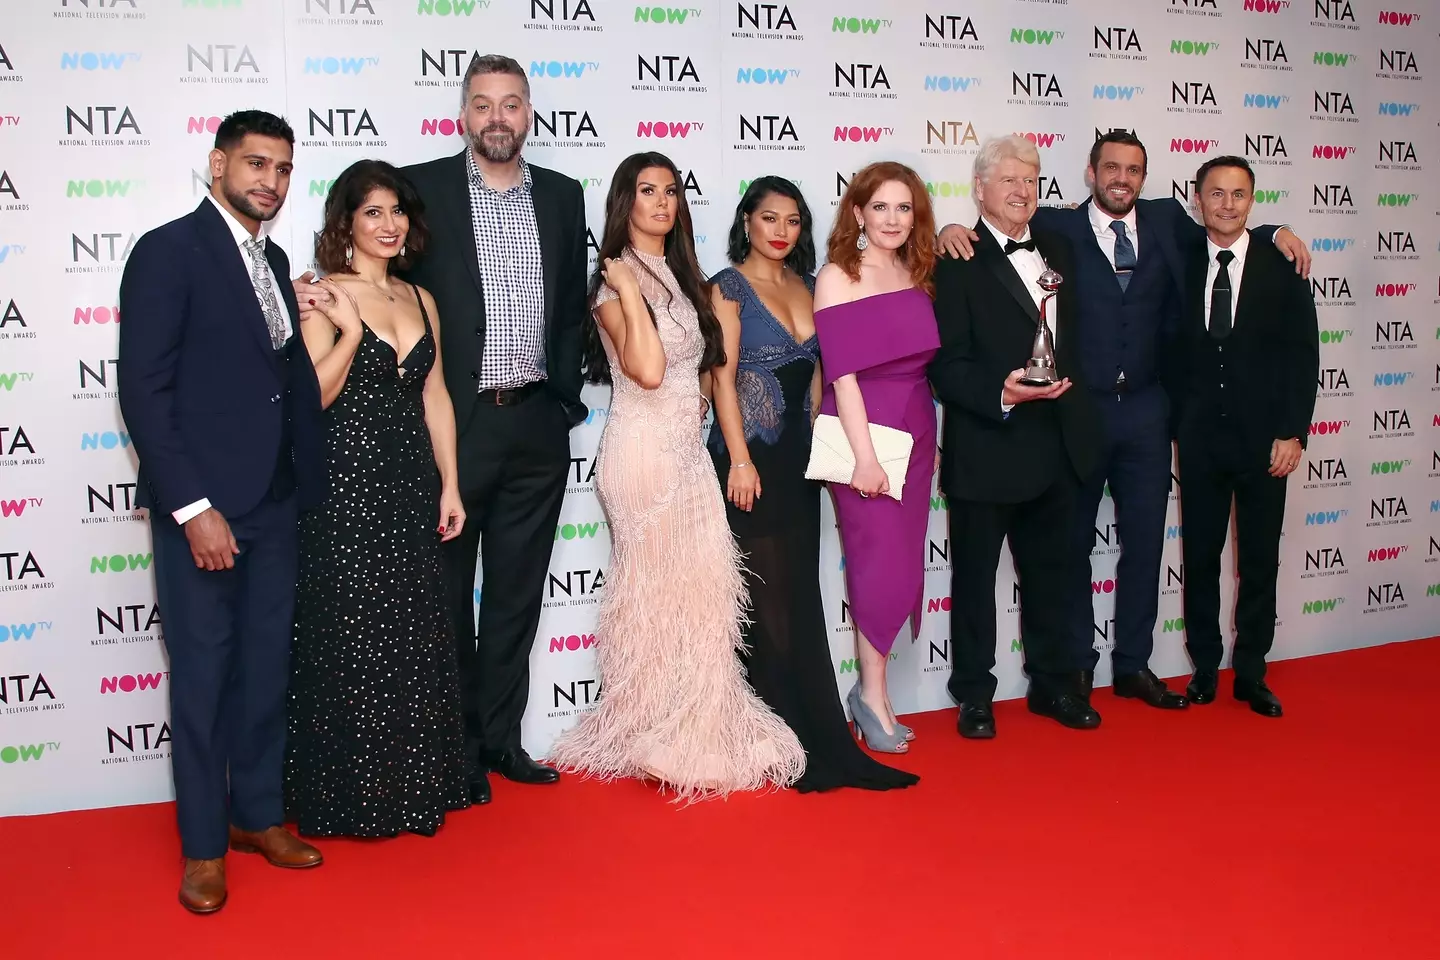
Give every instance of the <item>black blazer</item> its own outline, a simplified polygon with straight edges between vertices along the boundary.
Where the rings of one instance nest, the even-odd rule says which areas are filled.
[[[937,396],[945,406],[941,487],[950,498],[1015,504],[1037,497],[1055,481],[1058,471],[1068,468],[1079,478],[1087,478],[1096,465],[1099,447],[1098,413],[1082,379],[1078,359],[1078,306],[1074,284],[1062,283],[1057,297],[1047,306],[1056,333],[1058,374],[1072,379],[1072,387],[1056,401],[1032,401],[1016,405],[1007,418],[1000,409],[1005,378],[1030,358],[1039,315],[1034,300],[988,227],[978,222],[972,260],[942,259],[936,264],[934,306],[942,344],[928,371]],[[1067,279],[1076,276],[1070,243],[1062,235],[1034,228],[1031,233],[1044,260]]]
[[[462,431],[474,408],[480,359],[485,339],[485,306],[471,211],[464,150],[457,154],[402,168],[425,204],[425,219],[431,235],[427,250],[403,277],[431,292],[438,309],[444,358],[443,373],[455,410],[457,424]],[[587,308],[588,255],[583,189],[577,180],[531,163],[532,195],[542,255],[545,311],[546,386],[561,401],[571,426],[586,418],[587,410],[581,399],[582,330]]]
[[[1244,442],[1258,453],[1268,453],[1273,440],[1298,438],[1305,445],[1316,398],[1319,363],[1318,324],[1312,291],[1307,281],[1294,272],[1294,267],[1271,243],[1265,242],[1252,230],[1233,313],[1233,331],[1225,341],[1226,389],[1240,415],[1236,418]],[[1215,384],[1207,383],[1208,358],[1213,348],[1205,317],[1204,302],[1209,253],[1203,241],[1188,248],[1185,310],[1172,364],[1179,381],[1172,397],[1178,401],[1178,436],[1181,443],[1196,430],[1211,430],[1219,407],[1208,400]]]
[[[291,285],[289,259],[276,242],[266,242],[266,258],[289,311],[293,331],[287,364],[278,363],[267,324],[254,292],[247,264],[220,212],[206,199],[192,213],[145,233],[136,243],[126,263],[120,286],[119,305],[124,320],[119,333],[118,390],[121,412],[139,457],[138,503],[166,514],[204,498],[229,519],[251,511],[269,491],[277,465],[285,406],[290,410],[297,496],[302,510],[319,503],[327,495],[326,445],[317,377],[299,335],[299,311]]]

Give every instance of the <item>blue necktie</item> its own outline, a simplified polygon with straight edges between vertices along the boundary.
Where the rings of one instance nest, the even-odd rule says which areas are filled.
[[[1109,226],[1116,236],[1114,263],[1117,280],[1122,288],[1122,292],[1126,290],[1130,281],[1132,272],[1136,266],[1137,260],[1134,248],[1127,234],[1127,228],[1124,220],[1114,220]]]

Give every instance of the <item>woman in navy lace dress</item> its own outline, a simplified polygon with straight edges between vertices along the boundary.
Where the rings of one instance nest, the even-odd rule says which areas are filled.
[[[919,778],[880,763],[861,750],[850,734],[836,686],[818,580],[821,485],[806,479],[813,412],[820,402],[819,351],[812,311],[814,248],[809,211],[798,188],[788,180],[767,176],[752,183],[739,204],[729,238],[730,266],[712,278],[714,308],[724,331],[726,364],[713,370],[716,426],[710,433],[710,449],[727,501],[727,517],[746,560],[748,586],[753,606],[745,633],[748,675],[753,688],[798,736],[807,753],[806,773],[795,785],[802,793],[848,786],[879,790],[910,786]]]

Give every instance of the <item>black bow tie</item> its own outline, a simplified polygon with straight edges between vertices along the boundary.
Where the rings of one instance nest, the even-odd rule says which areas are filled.
[[[1034,252],[1036,248],[1034,237],[1022,242],[1018,242],[1012,239],[1008,239],[1005,244],[1004,251],[1007,256],[1018,250],[1026,250]]]

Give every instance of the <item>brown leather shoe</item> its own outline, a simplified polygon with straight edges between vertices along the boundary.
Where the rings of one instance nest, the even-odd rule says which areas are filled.
[[[308,868],[318,866],[324,861],[319,850],[290,833],[277,824],[261,832],[242,831],[232,825],[229,832],[230,848],[238,852],[261,853],[271,865],[288,868]]]
[[[221,858],[199,860],[186,858],[184,862],[184,871],[178,899],[187,910],[197,914],[209,914],[219,911],[227,899],[225,860]]]

